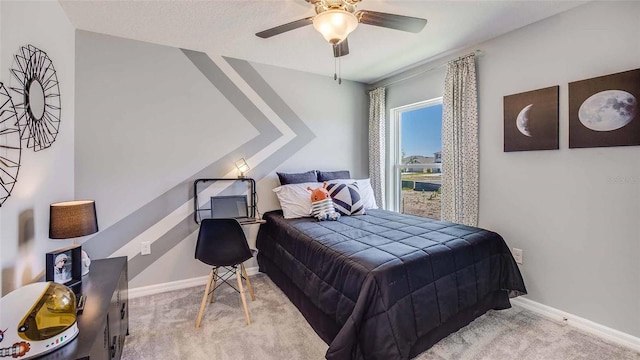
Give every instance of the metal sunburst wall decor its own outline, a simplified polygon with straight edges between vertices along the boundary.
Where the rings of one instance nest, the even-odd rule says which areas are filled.
[[[21,154],[21,139],[16,110],[10,95],[4,85],[0,81],[0,207],[9,197],[17,180],[20,166]]]
[[[36,151],[50,147],[55,140],[59,130],[61,109],[60,102],[60,94],[57,75],[51,60],[45,52],[31,45],[20,47],[19,53],[15,55],[15,67],[11,71],[20,84],[20,87],[11,87],[11,89],[22,96],[22,103],[16,103],[16,107],[21,135],[21,139],[26,140],[26,146]]]

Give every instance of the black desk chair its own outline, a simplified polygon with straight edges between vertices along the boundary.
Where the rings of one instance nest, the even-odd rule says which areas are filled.
[[[204,219],[201,223],[195,251],[195,258],[209,265],[213,266],[206,286],[196,324],[196,328],[199,328],[207,300],[212,303],[215,289],[224,282],[239,292],[244,309],[247,325],[251,323],[241,279],[245,280],[252,300],[255,300],[254,293],[243,263],[254,255],[249,247],[241,225],[234,219]],[[235,274],[237,279],[238,289],[228,282],[226,282]],[[222,267],[228,271],[219,277],[217,270]]]

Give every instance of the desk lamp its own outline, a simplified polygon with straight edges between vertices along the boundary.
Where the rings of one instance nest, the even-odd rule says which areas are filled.
[[[74,245],[77,245],[77,238],[98,232],[98,227],[95,204],[94,200],[79,200],[77,201],[72,201],[55,203],[50,205],[50,217],[49,238],[54,239],[65,239],[74,238]],[[90,260],[86,252],[82,250],[82,275],[84,276],[89,272]]]
[[[244,173],[251,169],[243,157],[240,160],[236,161],[236,163],[235,164],[240,173],[241,174],[237,177],[240,179],[241,179],[245,178]]]

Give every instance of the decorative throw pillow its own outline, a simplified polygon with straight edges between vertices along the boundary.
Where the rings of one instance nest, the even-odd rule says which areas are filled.
[[[315,170],[313,170],[303,173],[283,173],[277,172],[278,177],[281,184],[282,185],[294,184],[310,182],[318,182],[317,178],[317,174]]]
[[[333,200],[336,211],[343,215],[363,215],[365,211],[357,183],[354,182],[349,184],[339,183],[331,183],[327,185],[327,189],[330,195]]]
[[[369,178],[364,179],[341,179],[333,180],[329,183],[342,183],[344,184],[356,182],[362,199],[364,208],[367,209],[378,209],[378,208],[373,191]]]
[[[322,171],[318,170],[317,173],[318,181],[321,182],[339,179],[350,179],[350,173],[348,170],[336,171],[326,172],[328,171]]]

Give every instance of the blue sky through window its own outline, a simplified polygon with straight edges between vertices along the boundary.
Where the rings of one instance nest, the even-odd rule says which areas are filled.
[[[433,156],[433,153],[441,151],[442,143],[442,104],[439,104],[402,113],[401,124],[401,149],[405,156],[414,156],[418,155],[425,156]]]

